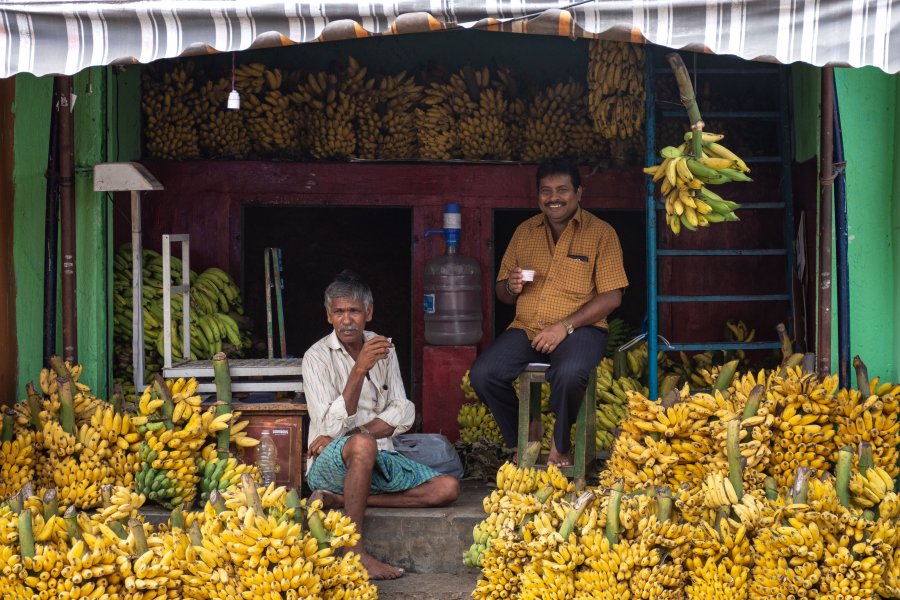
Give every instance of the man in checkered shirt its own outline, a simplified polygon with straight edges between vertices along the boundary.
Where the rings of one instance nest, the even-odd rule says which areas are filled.
[[[528,219],[517,228],[504,255],[495,284],[495,291],[500,301],[516,305],[516,316],[512,323],[474,363],[470,373],[471,383],[477,394],[491,408],[507,446],[517,447],[518,402],[512,383],[529,362],[550,363],[546,375],[551,387],[550,404],[556,418],[548,464],[571,466],[570,432],[583,399],[590,371],[597,367],[604,355],[607,343],[607,316],[620,305],[624,289],[628,284],[618,237],[613,227],[579,207],[583,190],[577,166],[571,160],[559,158],[539,164],[536,177],[540,214]],[[533,440],[541,438],[539,421],[530,433]],[[523,270],[534,271],[532,282],[523,279]]]

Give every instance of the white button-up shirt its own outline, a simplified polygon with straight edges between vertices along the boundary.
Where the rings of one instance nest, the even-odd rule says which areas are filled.
[[[339,340],[337,334],[333,332],[314,344],[303,356],[302,364],[304,393],[310,418],[308,444],[321,435],[337,438],[359,425],[364,425],[377,418],[394,427],[394,436],[406,432],[413,425],[415,414],[414,404],[406,397],[396,354],[393,348],[389,350],[388,357],[375,363],[363,384],[355,414],[348,414],[342,393],[355,362]],[[376,440],[379,450],[394,451],[390,436]],[[374,332],[364,331],[366,341],[376,336]],[[313,462],[311,457],[308,461],[308,468]]]

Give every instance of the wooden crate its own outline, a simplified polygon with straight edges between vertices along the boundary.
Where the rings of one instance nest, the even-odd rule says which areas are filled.
[[[234,402],[234,410],[242,412],[240,420],[246,419],[250,421],[245,431],[250,437],[259,438],[264,431],[269,431],[276,445],[278,470],[276,474],[276,484],[300,489],[305,471],[304,454],[304,428],[307,416],[307,407],[305,403],[295,402],[260,403],[244,403]],[[255,463],[255,448],[244,448],[243,461],[247,463]]]

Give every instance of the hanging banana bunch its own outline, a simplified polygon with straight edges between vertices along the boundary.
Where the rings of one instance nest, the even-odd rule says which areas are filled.
[[[539,162],[546,159],[567,154],[569,150],[568,134],[576,120],[575,116],[580,106],[583,114],[583,101],[584,87],[571,79],[569,81],[557,83],[542,90],[534,97],[528,108],[528,115],[525,125],[522,159],[529,162]]]
[[[247,111],[246,122],[255,150],[263,154],[281,157],[294,157],[298,155],[301,147],[301,119],[289,96],[281,91],[283,76],[281,70],[277,68],[263,71],[262,76],[266,83],[262,91],[257,94],[249,94],[246,99]]]
[[[587,104],[594,129],[603,139],[608,140],[619,160],[626,160],[631,155],[639,155],[643,148],[646,94],[644,83],[644,48],[637,44],[592,39],[589,51]]]
[[[197,101],[197,94],[195,82],[192,76],[194,62],[185,62],[160,75],[159,70],[163,67],[149,67],[143,72],[142,107],[145,119],[146,150],[154,157],[163,159],[177,160],[199,157],[198,131],[198,120],[195,108]]]
[[[199,115],[205,116],[199,123],[199,145],[203,154],[212,158],[225,157],[241,158],[248,155],[252,147],[245,121],[245,111],[227,109],[227,100],[231,89],[229,79],[221,78],[215,82],[210,80],[200,87],[197,109]]]

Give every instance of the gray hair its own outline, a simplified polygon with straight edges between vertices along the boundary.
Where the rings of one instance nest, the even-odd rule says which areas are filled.
[[[367,310],[373,303],[373,297],[370,287],[354,272],[350,270],[344,270],[336,276],[334,280],[326,289],[324,295],[324,301],[326,309],[330,309],[334,300],[341,298],[356,300],[361,300]]]

